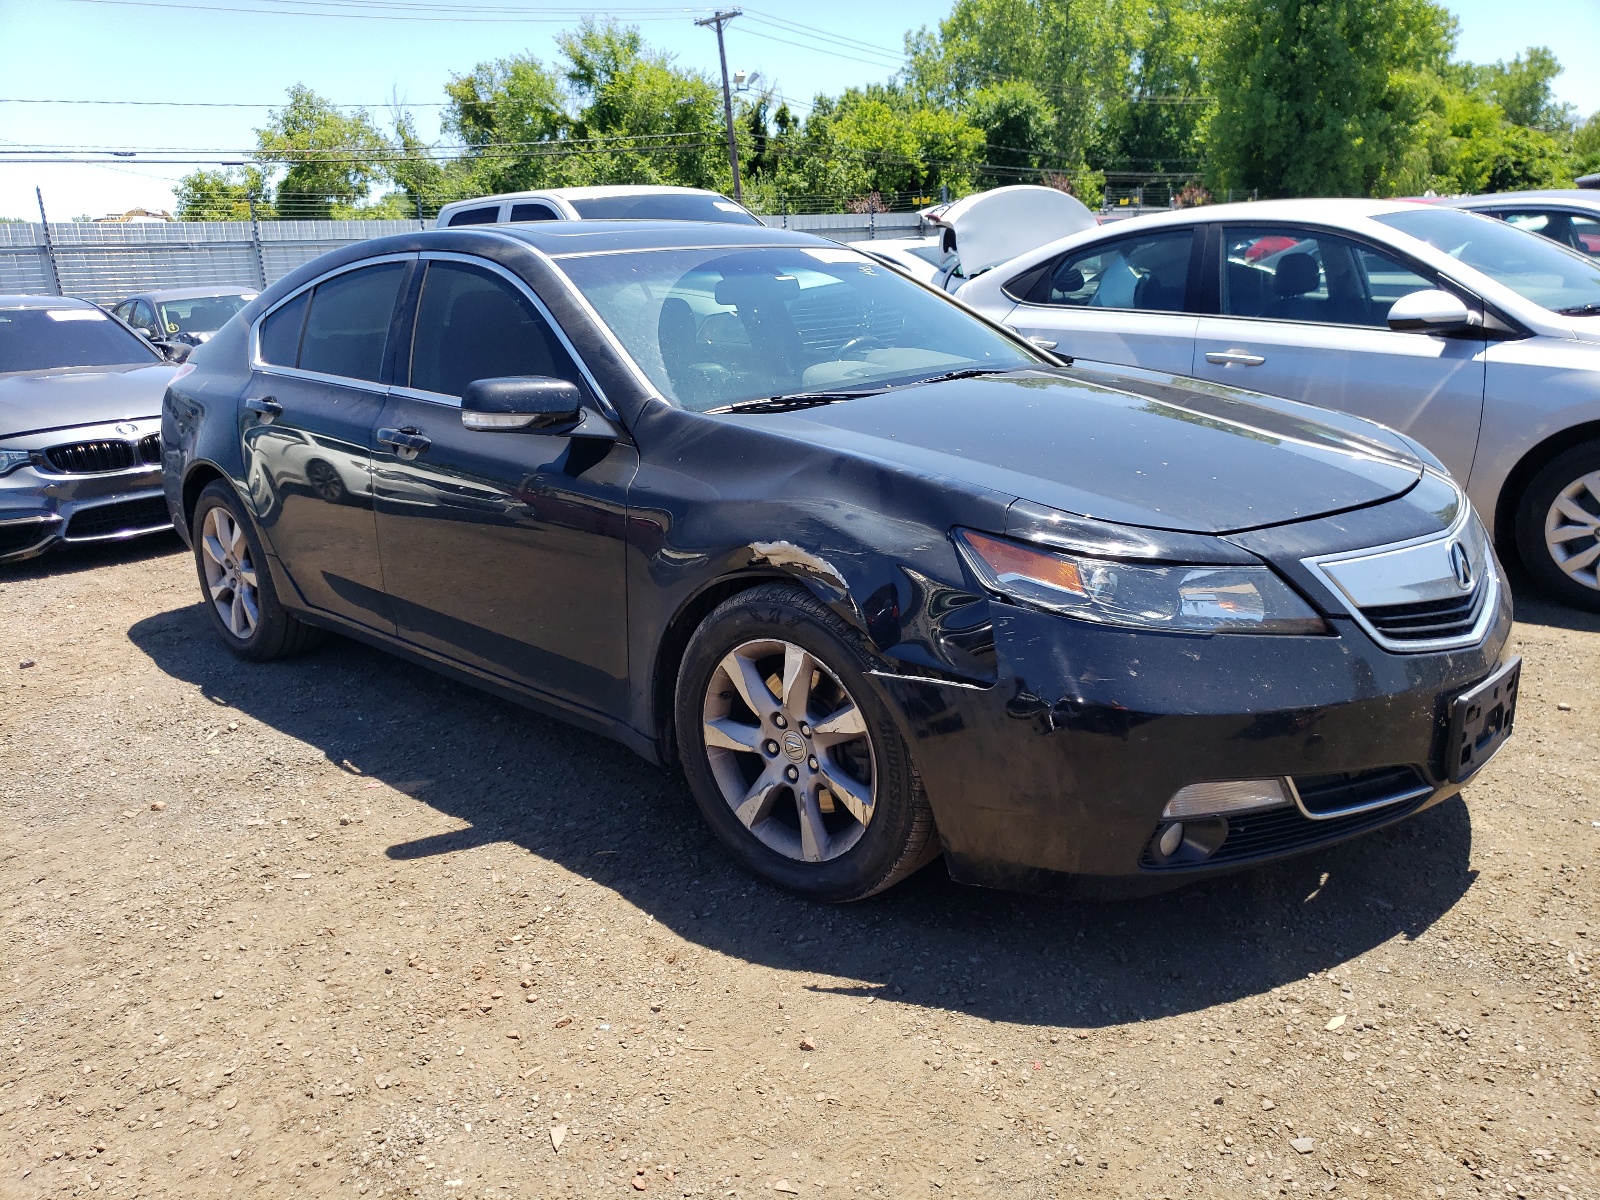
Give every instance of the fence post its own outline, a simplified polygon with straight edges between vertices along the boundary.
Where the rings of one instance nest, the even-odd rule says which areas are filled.
[[[40,214],[44,240],[46,259],[49,265],[54,288],[57,295],[64,295],[59,269],[54,252],[53,243],[49,228],[49,224],[42,198],[42,190],[36,186],[36,196]]]
[[[252,231],[252,242],[257,264],[261,287],[263,291],[267,286],[267,277],[264,259],[264,250],[261,239],[259,222],[254,197],[247,197],[249,208]]]
[[[782,228],[788,230],[788,208],[787,195],[785,194],[780,197],[782,218],[783,222]]]

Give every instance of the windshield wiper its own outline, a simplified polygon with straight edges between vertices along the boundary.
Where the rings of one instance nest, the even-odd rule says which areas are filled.
[[[1585,303],[1556,310],[1560,315],[1581,316],[1600,315],[1600,303],[1592,302]]]
[[[738,402],[705,410],[707,414],[719,414],[754,412],[781,412],[818,406],[880,394],[883,388],[843,391],[823,391],[786,394]]]
[[[1006,373],[1019,369],[1014,367],[1003,368],[999,367],[976,367],[956,370],[910,381],[902,386],[913,386]]]

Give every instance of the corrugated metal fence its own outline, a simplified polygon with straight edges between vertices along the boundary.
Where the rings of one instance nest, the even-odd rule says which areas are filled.
[[[350,243],[426,227],[415,220],[396,221],[320,221],[133,223],[0,223],[0,293],[66,294],[108,304],[145,290],[216,284],[259,289],[325,252]],[[812,214],[763,218],[769,225],[811,232],[840,241],[913,235],[920,225],[916,214]]]

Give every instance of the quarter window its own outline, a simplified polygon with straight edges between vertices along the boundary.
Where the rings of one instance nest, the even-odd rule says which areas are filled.
[[[1222,297],[1222,312],[1228,316],[1386,328],[1389,309],[1400,297],[1436,286],[1399,260],[1348,238],[1316,231],[1277,227],[1235,227],[1225,230]]]
[[[1038,280],[1027,298],[1032,303],[1078,307],[1167,312],[1183,312],[1186,306],[1193,231],[1181,230],[1116,241],[1067,254]]]
[[[138,301],[132,304],[127,320],[134,328],[153,333],[155,332],[155,320],[150,306],[145,301]]]
[[[300,347],[299,364],[300,369],[372,382],[381,381],[384,353],[405,263],[390,262],[343,273],[320,284],[314,289]]]
[[[485,269],[452,261],[430,261],[419,301],[412,345],[409,380],[411,388],[458,397],[469,383],[479,379],[518,376],[554,376],[582,385],[574,362],[537,309],[507,282]]]
[[[512,206],[509,219],[512,222],[550,221],[559,219],[558,214],[550,207],[541,203],[519,203]]]
[[[275,310],[262,321],[259,334],[259,358],[266,364],[293,368],[297,365],[303,327],[311,293],[307,290]]]
[[[499,205],[493,205],[462,210],[455,213],[450,217],[447,227],[455,227],[482,224],[496,223],[499,211]]]

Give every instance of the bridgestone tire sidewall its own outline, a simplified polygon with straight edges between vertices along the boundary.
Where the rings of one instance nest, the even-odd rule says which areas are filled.
[[[1576,582],[1566,575],[1551,556],[1545,542],[1544,523],[1546,515],[1556,496],[1570,484],[1584,475],[1600,469],[1600,442],[1589,442],[1564,452],[1540,471],[1529,484],[1518,506],[1515,533],[1519,558],[1536,583],[1551,597],[1570,606],[1600,612],[1600,592]]]
[[[744,592],[715,610],[695,633],[685,653],[676,691],[675,718],[679,757],[695,801],[713,831],[738,860],[763,878],[812,899],[837,903],[861,898],[889,885],[902,875],[906,854],[918,832],[918,809],[927,813],[906,744],[887,707],[865,673],[871,662],[852,630],[809,593],[776,584]],[[703,700],[712,675],[727,652],[745,642],[766,638],[790,641],[814,655],[836,675],[866,717],[872,742],[877,790],[874,814],[857,844],[840,857],[821,863],[802,863],[769,849],[736,818],[712,775],[701,732]]]

